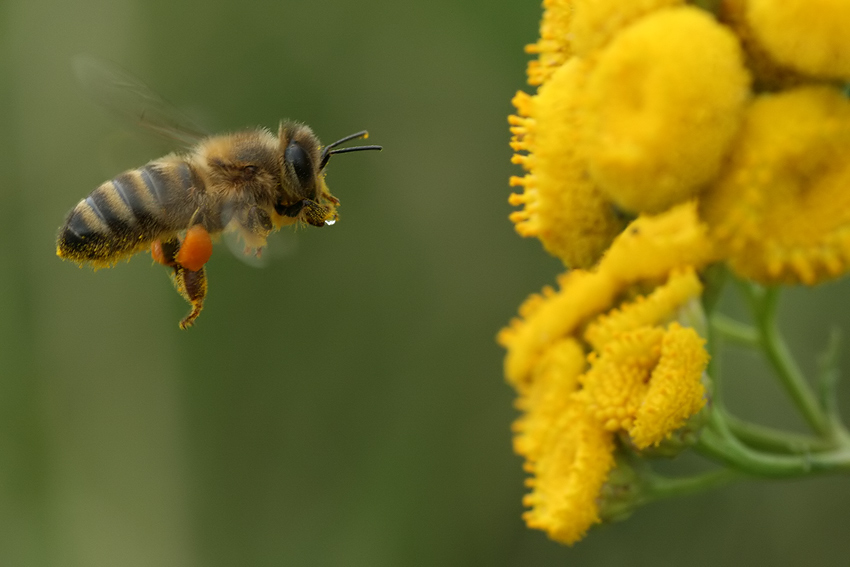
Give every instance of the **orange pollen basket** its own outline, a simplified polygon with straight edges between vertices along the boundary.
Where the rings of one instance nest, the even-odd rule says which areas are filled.
[[[186,236],[181,245],[176,257],[177,262],[185,268],[191,271],[196,271],[201,269],[211,257],[213,244],[210,236],[206,229],[199,225],[195,225],[188,230]]]

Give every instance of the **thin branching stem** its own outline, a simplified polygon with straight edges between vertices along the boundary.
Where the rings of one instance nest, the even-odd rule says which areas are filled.
[[[775,429],[743,420],[728,413],[724,413],[724,418],[729,427],[729,431],[738,439],[752,449],[767,452],[785,454],[800,454],[825,451],[835,449],[837,445],[832,441],[810,436]]]
[[[798,455],[778,455],[752,450],[733,437],[727,436],[713,428],[707,428],[702,434],[696,448],[702,454],[746,474],[772,478],[787,478],[800,477],[818,473],[827,473],[850,472],[850,448],[844,447],[831,451]]]
[[[743,288],[752,309],[763,349],[767,357],[786,391],[807,422],[817,434],[823,437],[830,437],[831,431],[829,421],[812,389],[790,352],[776,326],[776,310],[779,293],[779,287],[763,288],[753,283],[743,283]]]
[[[753,348],[759,347],[761,343],[758,329],[750,325],[738,321],[721,313],[714,313],[711,318],[711,323],[712,329],[726,340],[733,343],[742,345]]]

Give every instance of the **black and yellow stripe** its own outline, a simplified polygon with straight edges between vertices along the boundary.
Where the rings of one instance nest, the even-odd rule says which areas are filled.
[[[109,265],[147,248],[152,241],[170,236],[187,227],[197,206],[191,195],[204,191],[202,182],[185,161],[158,160],[140,168],[128,171],[101,185],[71,211],[59,233],[57,241],[57,255],[65,259],[99,265]]]

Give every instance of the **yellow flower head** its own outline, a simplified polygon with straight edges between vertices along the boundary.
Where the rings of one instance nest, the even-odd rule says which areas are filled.
[[[505,374],[508,381],[519,391],[523,390],[540,358],[553,342],[575,334],[578,328],[591,318],[609,308],[619,290],[612,280],[606,276],[598,273],[574,270],[559,277],[560,290],[556,292],[551,288],[544,288],[542,295],[531,295],[519,309],[520,318],[513,319],[510,326],[499,332],[498,342],[508,350],[505,360]]]
[[[573,0],[573,16],[570,28],[575,52],[580,56],[585,56],[607,44],[621,30],[645,15],[662,8],[683,5],[685,0],[634,0],[626,2],[619,0]]]
[[[621,333],[633,331],[645,326],[654,326],[671,322],[677,318],[679,309],[683,307],[691,300],[700,297],[703,287],[693,268],[688,267],[673,272],[666,284],[657,288],[647,296],[639,296],[634,300],[597,317],[586,328],[584,338],[594,349],[601,352],[607,344],[614,340]]]
[[[510,117],[514,137],[512,145],[516,151],[529,151],[530,155],[515,155],[514,160],[530,172],[525,177],[513,177],[510,184],[524,187],[523,194],[512,194],[510,204],[525,206],[522,210],[514,212],[511,217],[519,234],[539,238],[548,252],[560,258],[568,267],[588,267],[594,264],[624,225],[608,201],[587,177],[585,160],[581,152],[582,144],[578,138],[581,98],[588,66],[582,59],[574,58],[555,72],[546,84],[540,87],[538,95],[531,97],[520,92],[514,100],[520,116]]]
[[[705,341],[691,328],[684,328],[673,322],[663,337],[659,359],[650,376],[647,389],[628,432],[635,446],[640,449],[656,446],[684,425],[688,419],[702,409],[706,402],[702,377],[708,361],[708,356],[704,346]]]
[[[705,391],[701,379],[708,360],[703,341],[693,329],[683,327],[674,321],[666,329],[660,325],[670,321],[687,302],[698,297],[702,287],[692,270],[672,275],[668,283],[655,289],[647,298],[641,297],[596,319],[587,326],[585,338],[594,348],[589,357],[591,369],[579,379],[584,388],[573,397],[585,403],[592,415],[609,431],[626,431],[636,447],[645,448],[659,443],[685,424],[686,420],[700,410],[704,404]]]
[[[524,413],[513,425],[515,451],[526,459],[525,470],[533,476],[526,483],[532,490],[523,500],[530,509],[523,515],[529,527],[545,531],[552,539],[570,545],[582,538],[592,525],[601,521],[600,503],[605,497],[605,488],[615,465],[616,434],[628,434],[633,445],[641,449],[657,445],[682,427],[706,403],[701,378],[708,358],[697,332],[673,322],[665,328],[657,325],[673,318],[680,307],[700,293],[700,286],[692,270],[671,275],[670,281],[645,298],[639,297],[604,316],[594,318],[581,302],[565,303],[551,291],[526,303],[529,319],[514,325],[529,324],[544,313],[551,322],[566,318],[574,323],[561,327],[537,325],[505,331],[503,339],[514,340],[532,335],[540,342],[524,382],[514,382],[519,394],[517,408]],[[564,297],[581,286],[586,293],[578,297],[587,299],[593,282],[592,274],[575,270],[562,283]],[[585,334],[593,340],[580,341],[581,321],[590,321]],[[586,347],[598,341],[605,341],[585,357]]]
[[[756,39],[775,61],[808,75],[830,79],[850,79],[850,44],[847,39],[850,28],[850,3],[845,0],[746,0],[746,19]]]
[[[701,268],[712,259],[714,252],[705,234],[705,227],[697,220],[694,203],[687,203],[661,215],[641,217],[633,222],[625,232],[616,239],[595,271],[573,270],[557,278],[561,289],[544,288],[542,294],[529,297],[519,309],[519,317],[499,333],[498,342],[508,350],[505,361],[505,373],[508,380],[516,389],[522,389],[542,353],[555,341],[577,333],[595,317],[615,307],[615,298],[636,284],[656,285],[667,281],[676,282],[674,289],[681,285],[685,291],[672,292],[675,297],[683,297],[691,291],[696,291],[695,278],[689,268]],[[683,275],[675,275],[679,270],[683,271]],[[676,304],[668,301],[667,306]]]
[[[648,390],[650,374],[659,361],[661,342],[665,332],[662,328],[645,326],[629,332],[620,333],[612,340],[605,344],[601,352],[591,353],[589,360],[592,368],[581,378],[583,389],[575,395],[576,399],[584,403],[591,415],[609,431],[627,430],[632,426],[635,416]]]
[[[572,56],[572,48],[570,38],[570,24],[572,17],[572,0],[543,0],[544,12],[540,27],[540,39],[535,43],[526,46],[526,52],[532,54],[538,54],[538,60],[530,62],[527,69],[528,81],[529,85],[540,85],[547,81],[553,72]]]
[[[499,335],[500,342],[507,347],[506,375],[519,394],[517,408],[524,413],[514,424],[514,450],[526,458],[525,468],[533,477],[527,482],[533,491],[523,501],[531,508],[524,516],[529,527],[545,530],[553,539],[570,545],[582,537],[590,526],[600,521],[599,498],[614,464],[615,434],[629,434],[635,447],[643,448],[658,444],[679,428],[704,405],[704,392],[700,380],[708,357],[695,330],[681,327],[674,321],[684,306],[698,298],[702,288],[692,268],[684,267],[671,273],[669,280],[647,296],[616,306],[617,298],[623,296],[627,286],[601,273],[575,270],[560,278],[561,291],[546,289],[542,295],[533,295],[520,309],[521,317]]]
[[[541,356],[533,371],[533,376],[516,402],[516,407],[524,413],[513,425],[515,452],[533,462],[539,457],[554,424],[567,409],[571,403],[571,395],[579,388],[578,376],[583,373],[586,366],[585,354],[577,340],[568,338],[556,342]]]
[[[812,79],[800,72],[778,62],[767,52],[758,39],[752,29],[746,15],[749,0],[722,0],[719,9],[718,18],[733,31],[738,38],[745,54],[746,66],[752,73],[755,91],[770,90],[795,86]]]
[[[515,439],[514,444],[516,452],[526,458],[525,470],[534,476],[526,483],[534,490],[523,500],[530,509],[525,516],[529,526],[546,530],[553,539],[569,544],[578,540],[593,523],[599,522],[596,500],[609,471],[614,464],[612,435],[587,416],[582,406],[574,402],[571,397],[578,387],[578,378],[586,366],[584,351],[575,339],[566,339],[555,343],[540,359],[533,372],[533,379],[517,402],[517,407],[525,413],[514,424]]]
[[[589,528],[600,521],[597,500],[610,471],[614,465],[614,447],[613,434],[604,430],[586,411],[582,404],[570,403],[549,425],[537,459],[526,463],[526,470],[535,476],[526,482],[533,490],[523,499],[523,503],[530,508],[523,516],[529,527],[544,530],[552,539],[570,545],[581,539]]]
[[[694,201],[677,206],[657,216],[643,215],[631,223],[615,241],[600,262],[598,270],[613,279],[627,285],[644,280],[654,281],[664,278],[677,267],[692,266],[699,269],[715,259],[716,253],[708,237],[706,227],[699,219]]]
[[[589,170],[592,178],[617,205],[630,212],[658,212],[696,195],[701,186],[715,176],[739,125],[749,93],[750,77],[743,64],[741,50],[735,36],[702,10],[690,6],[660,10],[640,19],[617,35],[598,55],[598,59],[588,78],[584,104]]]
[[[846,272],[850,263],[850,172],[850,102],[837,89],[822,86],[798,88],[774,95],[761,95],[750,108],[730,160],[719,180],[704,194],[699,211],[710,227],[710,233],[736,273],[763,283],[803,283],[811,285]]]

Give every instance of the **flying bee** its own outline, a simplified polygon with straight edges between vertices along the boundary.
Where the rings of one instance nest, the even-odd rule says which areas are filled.
[[[338,148],[342,143],[369,136],[366,131],[358,132],[323,147],[309,126],[295,122],[281,121],[277,135],[263,128],[199,139],[188,152],[170,154],[138,168],[124,172],[99,186],[70,211],[57,237],[57,255],[61,258],[95,267],[110,267],[120,260],[150,248],[154,260],[170,268],[172,280],[177,290],[191,305],[191,312],[178,323],[182,330],[191,326],[200,313],[207,293],[206,264],[212,253],[212,237],[232,231],[244,241],[247,253],[259,254],[270,233],[288,225],[305,224],[320,227],[337,222],[339,201],[327,189],[324,170],[332,154],[382,149],[373,145]],[[162,101],[137,80],[124,72],[106,68],[105,72],[118,87],[131,89],[133,98],[142,99],[145,107]],[[150,113],[143,112],[138,118],[154,129],[169,132],[176,128],[167,121],[151,122]],[[196,138],[193,127],[177,131],[181,139]],[[101,73],[101,62],[78,60],[77,65],[94,66]],[[163,116],[176,115],[169,110]]]

